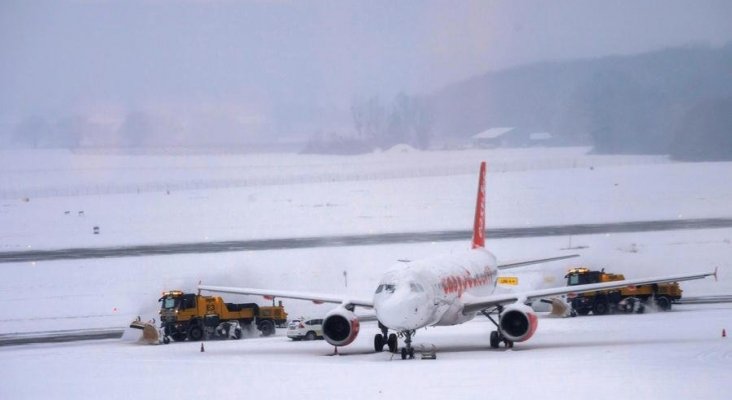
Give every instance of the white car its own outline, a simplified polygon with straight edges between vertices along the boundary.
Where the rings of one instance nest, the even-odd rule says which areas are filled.
[[[301,318],[299,319],[294,319],[288,324],[287,337],[293,340],[308,340],[323,339],[323,334],[322,327],[323,319],[311,319]]]

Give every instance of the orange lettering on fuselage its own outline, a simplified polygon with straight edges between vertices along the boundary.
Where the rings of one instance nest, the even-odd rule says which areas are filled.
[[[490,284],[492,272],[486,268],[487,272],[474,277],[469,275],[467,276],[450,276],[442,278],[440,282],[440,286],[445,294],[456,293],[460,296],[467,290],[473,288]]]

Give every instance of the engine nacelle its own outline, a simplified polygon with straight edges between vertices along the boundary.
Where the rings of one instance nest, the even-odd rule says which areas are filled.
[[[538,326],[538,318],[532,309],[525,305],[519,304],[515,304],[505,308],[501,315],[499,323],[501,332],[505,338],[513,342],[522,342],[527,340],[533,336]]]
[[[342,307],[338,307],[327,314],[323,321],[323,338],[330,344],[336,346],[344,346],[353,342],[359,333],[360,323],[358,319],[354,313]]]

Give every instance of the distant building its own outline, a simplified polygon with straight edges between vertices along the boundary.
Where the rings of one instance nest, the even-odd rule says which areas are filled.
[[[529,134],[529,138],[530,146],[538,146],[551,145],[553,142],[553,137],[550,133],[546,132],[535,132]]]
[[[504,142],[505,136],[515,129],[514,127],[494,127],[481,132],[471,137],[474,147],[485,148],[491,148],[500,147]]]
[[[534,131],[523,128],[511,127],[494,127],[481,132],[471,137],[473,146],[477,148],[492,148],[503,147],[514,148],[557,145],[555,136],[545,131]]]

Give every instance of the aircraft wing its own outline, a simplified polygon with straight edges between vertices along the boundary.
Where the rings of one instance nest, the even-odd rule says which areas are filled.
[[[579,254],[574,254],[570,255],[549,258],[529,260],[513,262],[502,264],[497,265],[498,270],[501,270],[514,268],[521,267],[529,265],[542,263],[572,258],[579,257]]]
[[[463,314],[467,314],[480,311],[488,308],[500,305],[505,305],[517,302],[524,303],[547,297],[562,295],[569,295],[602,290],[616,289],[631,286],[658,283],[676,282],[689,280],[702,279],[709,276],[717,277],[717,269],[709,273],[679,275],[660,277],[633,279],[601,283],[560,287],[521,292],[500,294],[482,297],[466,297],[463,302]]]
[[[271,298],[277,297],[290,299],[307,300],[317,304],[324,303],[331,303],[358,306],[368,308],[373,308],[373,300],[356,299],[343,295],[332,295],[290,291],[283,291],[252,288],[226,287],[222,286],[199,285],[198,289],[204,291],[220,293],[225,293],[251,295],[258,295]]]

